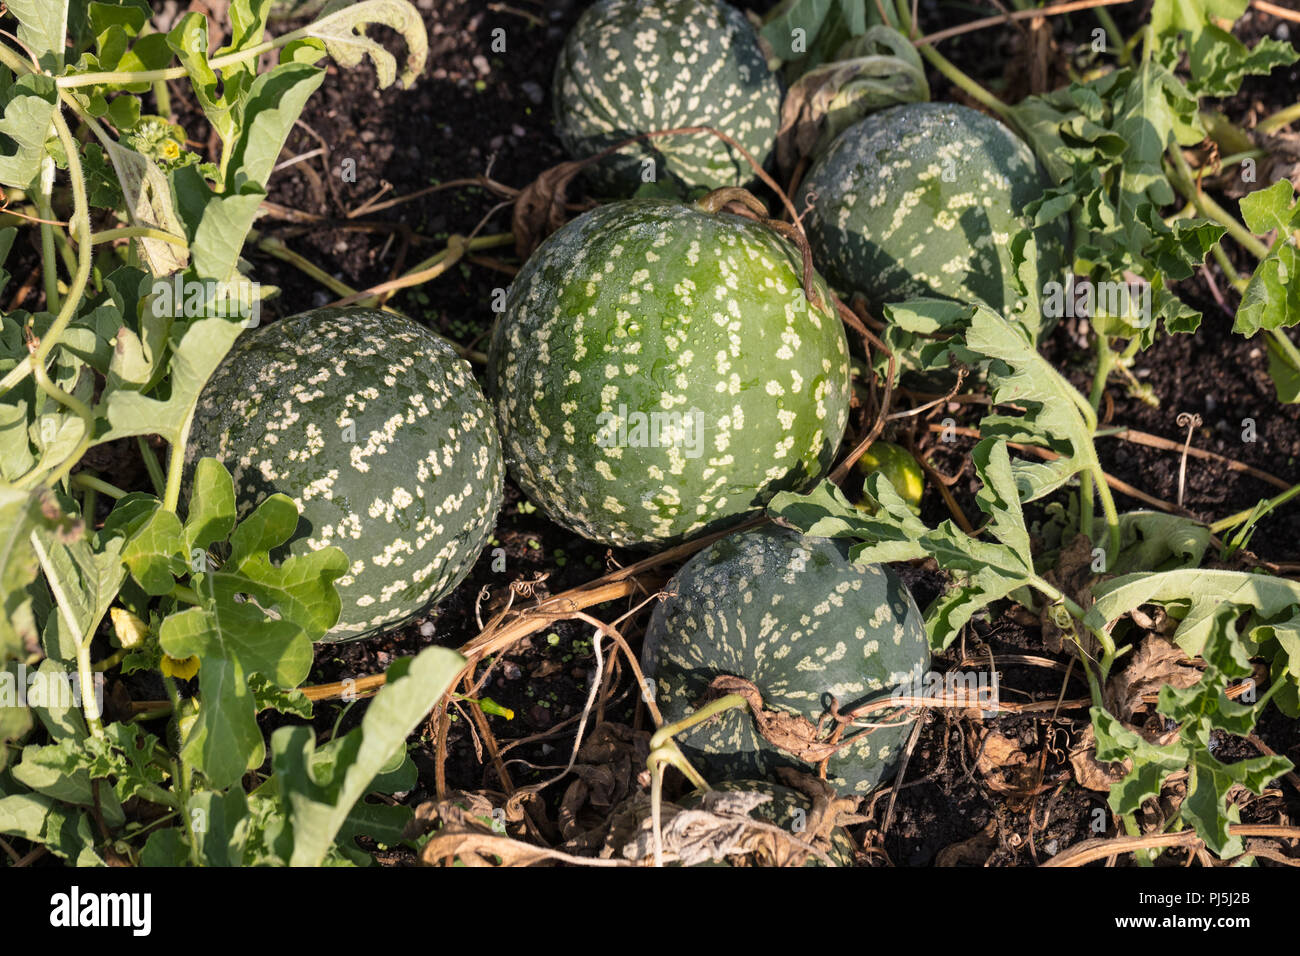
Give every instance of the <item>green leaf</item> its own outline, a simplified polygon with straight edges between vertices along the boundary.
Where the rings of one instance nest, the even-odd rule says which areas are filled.
[[[233,73],[231,83],[218,93],[219,79],[209,64],[208,21],[203,15],[192,11],[183,14],[167,35],[167,43],[188,74],[195,96],[207,119],[227,149],[238,128],[238,118],[231,112],[248,83],[247,73]]]
[[[125,576],[121,555],[121,541],[108,540],[93,546],[79,525],[76,532],[39,529],[34,533],[46,580],[54,595],[58,609],[57,626],[65,631],[58,647],[53,647],[47,637],[45,650],[50,656],[71,661],[67,645],[75,646],[94,634],[117,593]]]
[[[64,0],[7,0],[6,7],[19,21],[17,35],[22,44],[33,53],[43,70],[53,73],[62,73],[64,62],[65,36],[67,32],[69,1]]]
[[[878,507],[874,516],[853,509],[829,483],[824,483],[803,501],[787,493],[774,498],[769,512],[807,533],[855,538],[864,542],[851,549],[852,560],[861,564],[931,557],[954,578],[954,585],[931,604],[925,615],[932,646],[938,649],[948,646],[975,612],[1025,586],[1034,574],[1029,542],[1006,443],[988,438],[977,446],[973,454],[977,476],[984,485],[976,501],[991,519],[988,529],[998,541],[990,542],[970,537],[949,519],[932,530],[923,525],[882,474],[869,475],[865,491]]]
[[[1202,569],[1182,569],[1165,572],[1127,574],[1106,581],[1093,588],[1094,602],[1085,619],[1088,626],[1100,629],[1107,628],[1121,616],[1147,603],[1188,605],[1174,636],[1177,645],[1193,656],[1201,653],[1213,623],[1213,614],[1219,606],[1227,604],[1250,609],[1264,619],[1271,619],[1300,604],[1300,582],[1238,571]]]
[[[246,238],[266,194],[262,185],[245,181],[238,192],[221,194],[210,189],[197,167],[189,166],[174,170],[171,175],[176,197],[176,206],[190,246],[194,271],[199,278],[230,282],[236,274],[237,263]]]
[[[173,325],[170,336],[172,354],[170,372],[170,396],[165,400],[150,398],[137,391],[120,388],[107,392],[97,410],[108,422],[108,429],[96,436],[96,444],[134,435],[159,434],[175,447],[182,442],[182,436],[204,385],[231,347],[242,329],[239,323],[223,318],[206,318]]]
[[[1103,762],[1120,762],[1131,760],[1134,767],[1121,781],[1111,787],[1107,801],[1116,814],[1134,814],[1146,800],[1159,796],[1162,783],[1167,776],[1186,767],[1190,757],[1187,747],[1180,740],[1161,748],[1156,746],[1101,708],[1093,707],[1090,712],[1097,743],[1096,758]]]
[[[244,109],[244,121],[233,144],[226,182],[228,194],[240,194],[249,182],[265,187],[289,133],[311,94],[319,87],[325,75],[324,69],[301,63],[281,64],[251,83]]]
[[[429,646],[414,658],[397,661],[389,670],[387,683],[368,707],[360,727],[350,732],[333,772],[327,780],[317,782],[309,771],[312,745],[311,730],[301,727],[281,728],[272,735],[273,763],[283,799],[290,809],[294,839],[291,865],[321,865],[357,801],[365,794],[373,779],[403,747],[406,739],[433,706],[449,690],[465,659],[450,649]]]
[[[200,854],[206,865],[220,867],[240,866],[244,864],[244,847],[248,829],[246,818],[248,811],[247,796],[241,788],[235,787],[224,793],[201,791],[192,794],[187,806],[192,818],[200,822],[202,826],[195,828]]]
[[[184,526],[184,550],[186,555],[192,554],[193,549],[205,549],[215,542],[225,540],[233,529],[236,521],[236,502],[233,478],[216,458],[203,458],[196,465],[193,474],[189,513]]]
[[[1290,358],[1270,337],[1266,342],[1268,349],[1268,363],[1269,373],[1277,390],[1278,400],[1283,403],[1293,404],[1300,401],[1300,369],[1293,364]]]
[[[159,630],[159,644],[173,658],[199,657],[200,713],[182,747],[182,757],[200,769],[215,788],[226,788],[264,758],[264,742],[256,721],[258,702],[253,675],[258,673],[280,689],[294,688],[306,677],[312,662],[312,643],[336,623],[342,605],[333,583],[347,571],[348,561],[338,548],[325,548],[272,565],[269,553],[291,539],[298,522],[298,510],[287,496],[273,494],[231,532],[228,559],[219,570],[194,574],[191,581],[200,605],[167,616]],[[203,510],[192,496],[191,510]],[[208,485],[224,483],[214,474]],[[215,462],[204,471],[223,467]]]
[[[380,87],[385,88],[392,84],[397,76],[397,64],[395,58],[376,42],[365,35],[364,28],[367,24],[381,24],[402,35],[407,47],[407,56],[400,73],[402,86],[409,89],[423,71],[428,51],[427,36],[422,18],[413,5],[403,0],[363,0],[343,7],[308,25],[305,29],[306,35],[323,41],[331,57],[341,66],[349,68],[360,65],[364,56],[369,56],[374,65]]]
[[[1190,519],[1158,512],[1137,511],[1120,515],[1121,541],[1121,553],[1109,563],[1108,572],[1115,574],[1172,570],[1176,568],[1193,568],[1199,565],[1209,544],[1210,533],[1207,527]],[[1094,536],[1100,533],[1102,523],[1099,519]]]
[[[1183,31],[1190,33],[1194,42],[1204,30],[1215,19],[1225,19],[1233,21],[1239,18],[1249,4],[1250,0],[1155,0],[1151,10],[1151,26],[1157,35],[1173,33]]]
[[[158,596],[169,594],[177,584],[175,578],[186,574],[189,552],[185,545],[185,534],[180,521],[175,514],[162,508],[158,502],[152,514],[140,524],[120,555],[135,579],[147,594]]]
[[[149,158],[136,151],[109,140],[102,143],[121,187],[126,210],[132,225],[158,229],[176,235],[182,234],[183,230],[175,212],[171,186],[165,176]],[[153,275],[163,276],[184,268],[189,260],[185,250],[158,239],[138,239],[136,245]]]
[[[51,124],[57,101],[57,90],[53,78],[42,74],[28,74],[18,78],[5,92],[0,127],[0,183],[24,189],[30,188],[39,175],[41,163],[46,154],[45,144],[52,131]]]
[[[1294,188],[1289,180],[1283,179],[1266,188],[1253,191],[1240,200],[1240,208],[1244,222],[1252,232],[1262,235],[1275,230],[1283,234],[1281,239],[1300,226],[1300,211],[1294,199]]]
[[[1192,77],[1188,90],[1197,96],[1227,97],[1236,94],[1244,77],[1251,75],[1266,75],[1279,66],[1287,66],[1295,62],[1300,56],[1290,43],[1266,37],[1259,40],[1253,49],[1248,48],[1232,34],[1213,25],[1206,25],[1192,45],[1189,59]]]
[[[33,535],[36,528],[43,526],[54,526],[61,513],[51,492],[24,492],[0,483],[0,599],[4,603],[0,617],[0,660],[25,658],[39,646],[39,630],[32,608],[32,598],[29,588],[37,578],[39,563]]]
[[[50,798],[30,793],[0,797],[0,833],[15,835],[46,846],[56,855],[79,867],[88,866],[104,866],[104,862],[95,852],[89,816],[81,811],[69,809]]]

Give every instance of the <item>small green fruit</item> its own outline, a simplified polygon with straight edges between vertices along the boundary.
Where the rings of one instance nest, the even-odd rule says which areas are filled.
[[[925,485],[924,471],[914,457],[904,448],[896,444],[884,441],[875,441],[856,463],[855,467],[865,478],[874,473],[882,473],[913,512],[919,514]],[[877,510],[865,494],[855,507],[872,515]]]

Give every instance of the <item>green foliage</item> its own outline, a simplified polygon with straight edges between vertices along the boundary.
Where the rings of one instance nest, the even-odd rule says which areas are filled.
[[[215,865],[370,862],[352,839],[361,834],[400,844],[409,809],[368,803],[365,794],[412,787],[413,770],[402,744],[420,719],[446,693],[464,660],[437,647],[393,664],[361,727],[318,748],[309,727],[282,727],[268,750],[256,716],[269,708],[307,720],[312,704],[298,688],[312,666],[312,644],[336,623],[342,606],[335,582],[348,571],[348,558],[336,547],[288,557],[281,552],[299,525],[299,508],[285,495],[266,495],[252,508],[237,512],[234,480],[216,459],[195,466],[187,508],[180,500],[184,451],[201,391],[253,315],[222,308],[221,283],[243,283],[240,253],[285,138],[326,71],[316,63],[326,52],[345,67],[370,57],[384,86],[399,78],[397,59],[363,32],[369,23],[397,30],[408,46],[400,78],[409,84],[422,69],[428,46],[419,13],[399,0],[370,0],[338,9],[287,35],[266,36],[270,0],[235,0],[230,6],[230,43],[209,56],[207,19],[191,11],[161,34],[145,0],[82,3],[18,0],[7,6],[26,57],[0,46],[0,183],[44,222],[36,227],[70,272],[67,285],[48,275],[46,311],[0,315],[0,743],[0,833],[39,844],[73,865],[101,865],[123,855],[135,863]],[[150,435],[172,450],[156,495],[121,491],[85,467],[82,456],[94,446]],[[186,131],[141,109],[143,94],[186,79],[221,145],[212,162],[188,149]],[[170,699],[137,719],[105,720],[101,671],[119,667],[124,674],[151,671]],[[130,229],[130,245],[101,247],[91,235],[91,214],[98,230]],[[0,229],[0,264],[14,243],[15,228]],[[94,504],[99,493],[116,499],[102,524]],[[94,661],[104,638],[119,645],[107,658]],[[266,49],[281,49],[280,62],[260,67]],[[73,243],[54,220],[67,218]],[[0,291],[11,277],[0,267]]]

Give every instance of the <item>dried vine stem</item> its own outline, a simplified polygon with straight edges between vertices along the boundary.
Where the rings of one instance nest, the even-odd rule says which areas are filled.
[[[854,465],[883,431],[892,400],[893,384],[896,372],[896,358],[893,352],[876,336],[866,326],[856,313],[835,296],[834,301],[840,318],[862,337],[867,347],[869,360],[872,346],[882,351],[888,356],[888,368],[884,388],[884,396],[880,404],[875,422],[867,434],[840,464],[831,472],[829,479],[837,485],[841,485]],[[867,371],[872,374],[869,361]]]
[[[1041,865],[1045,867],[1075,867],[1116,855],[1144,849],[1162,849],[1176,847],[1195,849],[1203,847],[1203,843],[1193,829],[1179,832],[1149,835],[1091,839],[1077,844]],[[1229,824],[1229,835],[1247,837],[1259,837],[1300,840],[1300,827],[1269,824],[1254,825]]]
[[[1131,3],[1134,0],[1073,0],[1073,1],[1045,7],[1036,7],[1007,12],[945,29],[912,40],[914,46],[931,45],[967,33],[1002,24],[1012,24],[1022,19],[1060,15],[1086,9]]]

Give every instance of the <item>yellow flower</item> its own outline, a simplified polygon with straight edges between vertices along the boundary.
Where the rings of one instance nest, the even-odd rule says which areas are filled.
[[[114,630],[120,644],[124,648],[133,648],[143,643],[149,634],[148,626],[144,621],[126,609],[114,606],[110,610],[110,615]]]
[[[164,158],[168,160],[174,160],[178,158],[180,154],[180,146],[175,140],[167,139],[162,146],[162,153]]]
[[[186,680],[193,677],[199,670],[199,658],[195,655],[180,660],[164,654],[161,661],[161,669],[164,675],[179,679]]]

